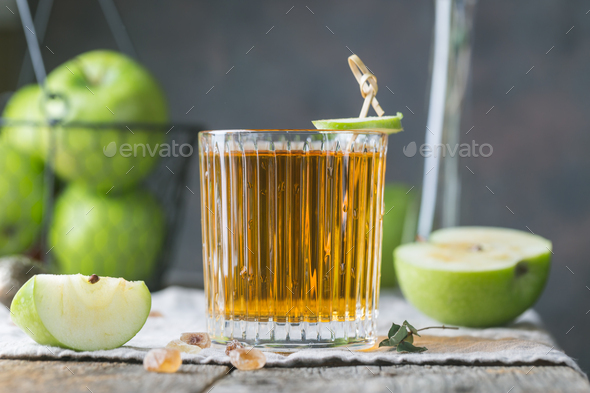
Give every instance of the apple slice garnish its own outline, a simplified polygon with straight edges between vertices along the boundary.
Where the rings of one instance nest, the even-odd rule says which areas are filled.
[[[57,346],[82,351],[103,350],[117,348],[133,338],[146,322],[151,306],[151,294],[143,281],[130,282],[120,278],[77,275],[50,275],[40,274],[32,277],[17,293],[11,305],[11,317],[14,323],[39,344]]]
[[[389,134],[404,131],[401,122],[403,115],[398,111],[396,116],[369,117],[359,118],[347,118],[337,119],[319,120],[311,121],[318,130],[360,130],[365,129],[382,131]]]
[[[444,323],[464,326],[483,327],[499,325],[509,322],[533,305],[542,292],[549,273],[552,243],[538,235],[511,229],[484,227],[458,227],[439,230],[432,233],[428,242],[420,242],[403,245],[397,248],[394,253],[396,275],[404,296],[417,308],[427,315]]]

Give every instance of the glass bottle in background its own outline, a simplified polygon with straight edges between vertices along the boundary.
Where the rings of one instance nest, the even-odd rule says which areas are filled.
[[[459,157],[446,154],[442,157],[440,145],[449,145],[457,154],[459,150],[454,148],[460,144],[460,123],[470,68],[472,29],[475,0],[435,0],[436,13],[429,115],[426,136],[426,144],[430,145],[435,155],[425,159],[422,196],[419,189],[406,184],[391,183],[385,184],[383,228],[384,237],[382,258],[381,285],[384,288],[397,286],[393,263],[393,251],[399,244],[415,241],[417,226],[420,238],[426,239],[433,229],[458,225],[460,200]],[[417,214],[421,197],[420,216]]]
[[[469,75],[473,21],[476,0],[435,0],[435,19],[432,76],[426,136],[426,144],[432,147],[433,154],[425,158],[424,172],[420,212],[418,222],[418,236],[426,240],[433,229],[459,225],[460,187],[459,165],[460,121]],[[451,149],[456,154],[450,154]]]

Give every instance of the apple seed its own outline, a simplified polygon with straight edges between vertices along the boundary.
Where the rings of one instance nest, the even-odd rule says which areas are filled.
[[[470,250],[476,252],[483,251],[483,246],[479,244],[475,244],[470,247]]]

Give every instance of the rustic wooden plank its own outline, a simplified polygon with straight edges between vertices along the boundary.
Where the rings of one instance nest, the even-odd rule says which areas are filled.
[[[140,364],[121,363],[0,360],[0,392],[90,392],[94,393],[139,391],[144,392],[191,392],[234,393],[267,391],[336,393],[359,392],[365,393],[376,392],[390,393],[395,392],[545,392],[549,391],[590,392],[590,385],[582,375],[568,367],[560,366],[479,367],[461,366],[419,366],[413,365],[391,366],[358,366],[303,368],[267,368],[255,371],[243,372],[223,366],[207,365],[183,365],[177,374],[147,373]]]
[[[508,392],[512,393],[525,392],[590,392],[590,386],[587,379],[577,372],[566,366],[538,366],[533,368],[529,366],[517,367],[426,366],[403,365],[401,366],[366,366],[307,368],[271,368],[248,372],[233,371],[226,377],[219,380],[212,385],[214,393],[238,393],[268,391],[319,393],[335,392],[339,393],[376,392],[390,393],[399,392]]]
[[[115,393],[122,392],[200,392],[209,390],[216,380],[225,376],[230,368],[224,366],[206,365],[182,365],[180,370],[174,374],[151,373],[144,370],[141,364],[95,362],[0,360],[0,392],[36,393],[43,392],[62,393],[77,392],[96,393],[111,392]]]

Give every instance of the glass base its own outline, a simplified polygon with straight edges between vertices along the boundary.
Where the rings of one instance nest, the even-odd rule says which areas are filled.
[[[260,322],[238,321],[208,318],[208,331],[213,343],[223,345],[234,339],[246,345],[263,348],[267,350],[281,352],[290,352],[304,349],[317,348],[327,349],[334,348],[366,349],[374,346],[377,338],[375,321],[369,320],[364,320],[344,322],[320,322],[316,323],[304,322],[292,322],[280,323],[272,321],[268,322]]]

